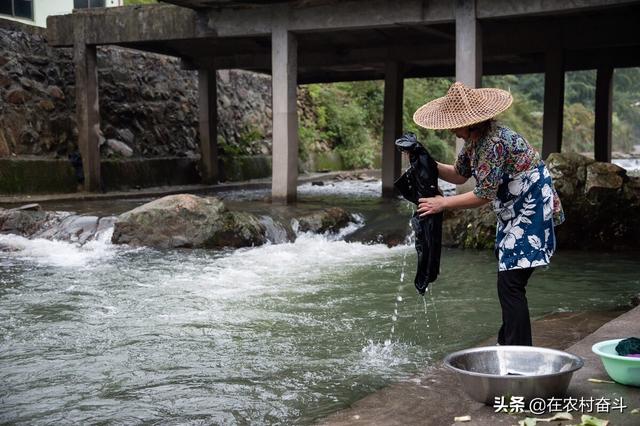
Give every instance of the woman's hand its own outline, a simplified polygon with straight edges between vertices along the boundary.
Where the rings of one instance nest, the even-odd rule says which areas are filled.
[[[446,207],[446,202],[445,197],[441,196],[435,196],[437,197],[425,198],[421,198],[417,201],[419,202],[417,211],[420,215],[418,216],[423,217],[430,214],[436,214],[442,212]]]

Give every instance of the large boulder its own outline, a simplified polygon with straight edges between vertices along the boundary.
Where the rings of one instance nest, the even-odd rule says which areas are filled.
[[[558,247],[567,248],[610,250],[625,249],[636,249],[640,247],[640,217],[637,213],[640,206],[640,195],[635,178],[627,176],[626,170],[614,164],[603,162],[598,162],[575,153],[557,153],[549,156],[547,163],[562,202],[566,218],[565,223],[556,229]],[[567,170],[575,170],[574,174],[568,173]]]
[[[486,249],[493,248],[495,244],[496,226],[496,216],[490,204],[485,205],[476,209],[447,211],[444,215],[442,245],[447,246],[480,249]]]
[[[562,202],[566,220],[562,225],[556,228],[556,240],[558,248],[569,249],[623,250],[640,248],[640,178],[627,176],[626,170],[614,164],[596,161],[575,153],[554,153],[549,156],[546,163],[554,180],[554,184]],[[476,209],[447,212],[443,228],[443,244],[469,248],[493,247],[496,218],[489,205]]]
[[[228,211],[222,201],[213,197],[200,197],[189,194],[180,194],[163,197],[119,215],[115,223],[112,239],[113,244],[127,244],[135,246],[147,246],[159,248],[175,248],[179,247],[196,248],[209,248],[240,247],[260,245],[266,242],[265,229],[256,217],[248,213]]]

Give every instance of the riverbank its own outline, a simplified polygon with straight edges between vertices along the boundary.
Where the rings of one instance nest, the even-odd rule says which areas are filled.
[[[462,391],[456,377],[441,362],[434,365],[422,374],[411,379],[385,388],[357,402],[351,408],[338,412],[320,423],[333,426],[358,424],[377,425],[407,425],[412,424],[435,425],[454,424],[477,425],[513,425],[526,417],[536,417],[529,413],[517,414],[495,413],[494,408],[471,400]],[[617,384],[588,382],[589,378],[610,380],[603,368],[599,359],[591,350],[592,344],[604,340],[638,335],[638,324],[640,320],[640,306],[625,313],[617,311],[566,313],[554,313],[532,323],[534,343],[538,346],[564,350],[582,357],[585,362],[585,366],[574,374],[567,396],[578,398],[623,398],[628,407],[622,413],[615,411],[608,413],[587,413],[573,412],[574,419],[579,419],[581,414],[592,414],[600,418],[609,419],[613,425],[638,425],[639,418],[637,414],[631,414],[631,410],[639,407],[640,389]],[[472,421],[463,423],[453,421],[455,417],[470,415]],[[480,346],[493,344],[493,341],[484,341]]]
[[[163,186],[98,193],[89,192],[67,193],[62,194],[54,193],[31,195],[25,194],[0,196],[0,206],[4,204],[13,204],[40,203],[70,201],[86,201],[162,197],[168,195],[183,193],[200,194],[214,194],[229,191],[267,189],[271,187],[271,177],[234,182],[228,182],[211,185],[200,184]],[[301,174],[298,179],[299,184],[339,178],[346,175],[356,176],[364,174],[369,177],[380,179],[380,169],[362,169],[362,170],[328,172],[321,172]]]

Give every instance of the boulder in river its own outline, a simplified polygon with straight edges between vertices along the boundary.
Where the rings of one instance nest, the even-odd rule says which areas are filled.
[[[213,197],[201,197],[189,194],[180,194],[163,197],[119,215],[115,223],[112,239],[113,244],[127,244],[135,246],[147,246],[159,248],[175,248],[179,247],[202,248],[245,247],[266,243],[265,228],[256,217],[248,213],[229,211],[220,199]]]
[[[16,234],[25,237],[31,237],[35,234],[60,222],[72,213],[64,212],[54,212],[41,210],[39,205],[35,204],[30,204],[25,206],[9,209],[4,209],[0,208],[0,233]]]

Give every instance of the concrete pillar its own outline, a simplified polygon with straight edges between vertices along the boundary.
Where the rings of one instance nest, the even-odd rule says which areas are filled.
[[[482,36],[480,24],[476,16],[476,9],[475,0],[456,0],[455,18],[456,22],[456,81],[460,81],[469,87],[477,88],[481,87],[482,69]]]
[[[298,120],[296,107],[297,101],[297,41],[295,35],[287,30],[284,25],[276,25],[272,33],[272,103],[273,119],[272,201],[278,203],[288,203],[296,200],[297,190],[298,164]]]
[[[213,184],[218,183],[219,177],[217,135],[217,98],[216,71],[207,69],[198,69],[198,76],[199,108],[199,125],[200,141],[201,169],[202,179],[204,183]]]
[[[395,140],[401,136],[402,132],[403,92],[403,79],[401,65],[397,62],[387,62],[385,69],[383,124],[382,171],[382,194],[385,198],[393,196],[395,192],[393,184],[396,179],[400,176],[401,168],[401,153],[395,148]]]
[[[76,110],[78,133],[78,145],[82,159],[84,175],[84,190],[95,192],[101,189],[100,156],[99,145],[100,123],[98,89],[96,46],[85,44],[85,22],[84,17],[80,16],[75,19],[74,26],[74,49],[73,53],[75,70]]]
[[[562,48],[554,48],[546,52],[545,59],[545,82],[544,101],[543,124],[543,136],[542,156],[545,160],[552,152],[561,152],[563,121],[564,89],[564,54]]]
[[[456,81],[460,81],[469,87],[476,88],[481,87],[482,69],[482,36],[481,27],[476,14],[476,0],[456,0],[455,7],[456,49],[455,63],[456,75]],[[457,193],[464,193],[472,190],[475,184],[474,179],[472,178],[462,185],[458,185],[456,189]],[[456,154],[460,152],[464,144],[464,140],[456,137]]]
[[[597,68],[596,86],[595,117],[594,149],[595,161],[611,162],[612,154],[612,107],[613,67],[608,66]]]

